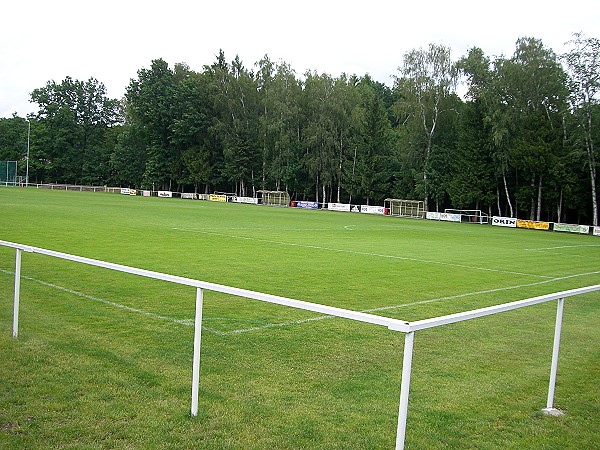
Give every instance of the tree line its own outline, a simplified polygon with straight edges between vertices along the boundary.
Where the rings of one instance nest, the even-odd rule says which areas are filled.
[[[271,61],[267,54],[250,69],[237,56],[229,62],[221,50],[213,63],[196,72],[183,63],[170,67],[162,58],[153,61],[130,81],[122,100],[108,99],[104,85],[94,78],[82,82],[68,77],[59,83],[51,81],[31,93],[31,101],[39,105],[38,113],[31,115],[30,182],[53,182],[211,193],[217,191],[253,196],[260,189],[288,191],[293,199],[381,205],[385,197],[425,200],[431,211],[446,208],[481,209],[492,214],[533,219],[598,224],[596,158],[598,139],[600,40],[574,33],[568,54],[558,55],[536,38],[518,38],[513,56],[489,57],[477,46],[456,61],[451,58],[450,49],[439,43],[406,52],[390,87],[365,75],[331,75],[309,71],[299,77],[289,63]],[[0,120],[0,160],[19,160],[24,168],[26,121],[16,116]]]

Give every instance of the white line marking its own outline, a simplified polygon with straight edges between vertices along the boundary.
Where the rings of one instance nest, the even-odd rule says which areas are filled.
[[[231,235],[223,233],[193,229],[177,228],[176,227],[172,230],[187,232],[206,234],[237,239],[289,246],[343,253],[366,256],[402,260],[430,264],[435,264],[452,267],[491,272],[548,279],[552,279],[553,277],[542,275],[488,268],[479,267],[453,263],[449,263],[432,260],[413,258],[394,255],[390,255],[357,251],[345,249],[338,249],[314,245],[287,242],[244,236]]]
[[[586,245],[571,245],[559,246],[543,248],[527,248],[523,250],[530,251],[542,251],[553,250],[571,248],[600,247],[600,244],[588,244]]]
[[[409,303],[375,308],[366,309],[359,312],[369,313],[397,309],[450,300],[492,293],[524,288],[577,277],[591,275],[600,274],[600,271],[596,271],[582,274],[577,274],[526,284],[486,290],[436,298]],[[291,326],[309,322],[335,318],[334,316],[323,315],[310,318],[274,324],[268,324],[263,326],[229,331],[218,333],[222,335],[232,335],[261,330],[270,328]]]
[[[600,271],[569,275],[531,283],[453,295],[403,304],[367,309],[360,311],[367,313],[397,309],[450,300],[523,288],[584,276],[600,274]],[[194,326],[194,319],[177,319],[145,311],[89,295],[30,277],[26,276],[22,276],[22,278],[83,298],[87,299],[150,317],[175,323],[187,326]],[[279,323],[269,323],[259,326],[227,331],[222,331],[203,325],[202,329],[217,335],[226,336],[240,334],[272,328],[287,327],[322,320],[336,318],[333,316],[322,315],[314,317]],[[237,321],[240,319],[222,318],[209,318],[205,317],[202,321]],[[14,273],[0,268],[0,272],[5,274],[14,275]]]

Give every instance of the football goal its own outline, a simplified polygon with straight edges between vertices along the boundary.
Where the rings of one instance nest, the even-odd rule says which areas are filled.
[[[466,223],[489,224],[490,220],[489,216],[480,210],[473,210],[451,209],[445,209],[445,213],[450,214],[456,215],[460,215],[460,222]]]
[[[388,198],[384,200],[384,206],[387,210],[387,214],[391,216],[406,217],[424,219],[427,211],[424,201],[397,199]]]
[[[17,184],[17,161],[0,161],[0,185],[9,186],[13,186]]]
[[[280,206],[285,207],[289,206],[290,202],[290,196],[288,192],[282,191],[278,191],[258,190],[257,192],[259,199],[259,204],[270,206]]]

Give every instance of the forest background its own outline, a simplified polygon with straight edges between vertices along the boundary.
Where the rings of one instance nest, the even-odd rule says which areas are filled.
[[[253,196],[260,189],[285,190],[296,200],[380,205],[386,197],[425,200],[430,211],[447,208],[482,209],[490,214],[531,219],[598,225],[596,161],[599,135],[600,40],[574,33],[568,52],[560,56],[534,37],[519,38],[513,56],[489,57],[476,46],[455,62],[446,46],[435,44],[405,53],[391,87],[373,80],[368,74],[332,76],[310,70],[299,77],[290,64],[264,57],[249,69],[237,56],[229,62],[222,51],[199,72],[182,63],[170,67],[163,59],[157,59],[131,79],[123,99],[108,99],[104,85],[93,77],[83,82],[67,76],[62,82],[51,81],[31,93],[31,101],[39,105],[38,112],[25,117],[0,118],[0,160],[19,161],[19,175],[23,176],[29,146],[29,183],[66,183],[211,193],[217,191]]]

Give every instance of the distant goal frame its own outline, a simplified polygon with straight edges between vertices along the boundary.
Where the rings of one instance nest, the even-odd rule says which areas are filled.
[[[258,197],[258,203],[264,205],[269,206],[288,207],[290,204],[290,196],[288,192],[284,191],[259,190],[257,191]]]
[[[387,212],[387,215],[399,217],[404,217],[422,219],[426,218],[427,209],[424,201],[403,199],[388,198],[384,200],[384,207]]]

